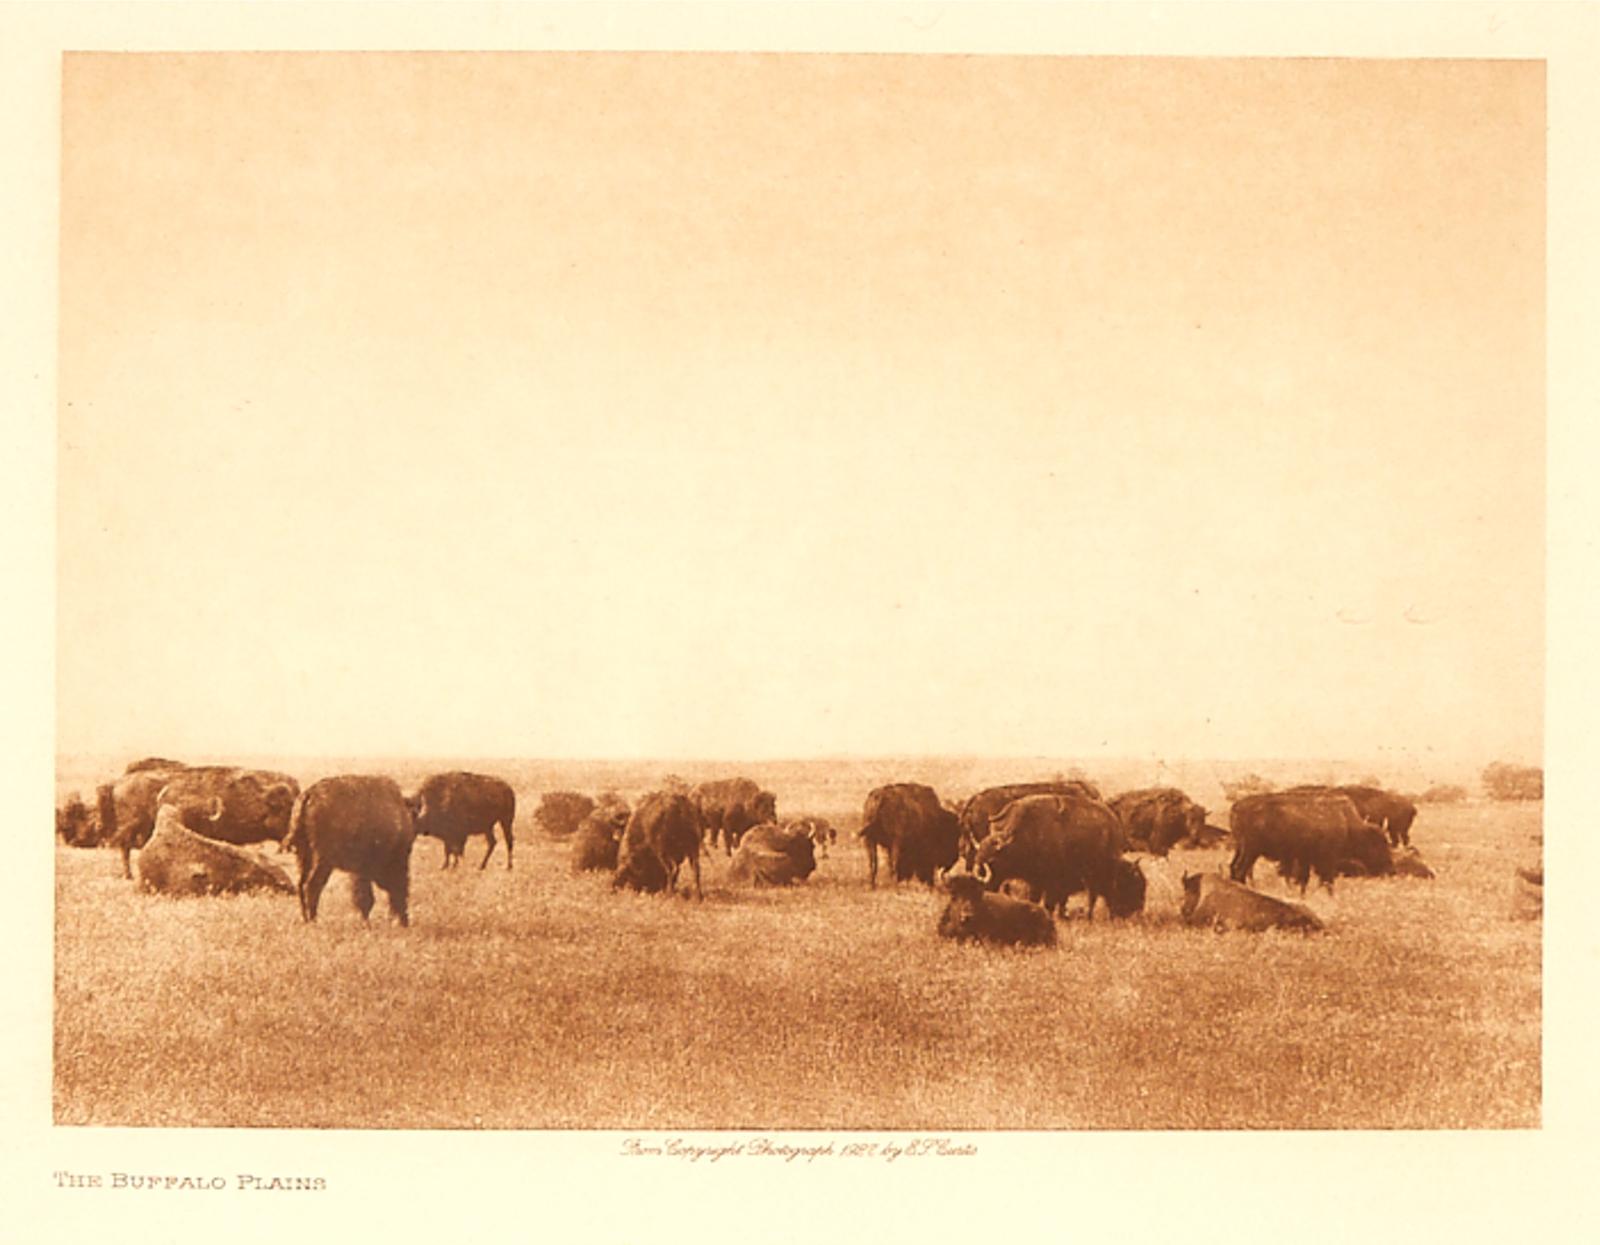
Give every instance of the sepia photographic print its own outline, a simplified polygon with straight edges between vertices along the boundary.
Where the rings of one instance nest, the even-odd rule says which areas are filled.
[[[1548,64],[1536,56],[1199,55],[707,46],[383,51],[372,48],[65,48],[59,61],[58,358],[55,373],[55,748],[48,1111],[54,1135],[100,1141],[205,1129],[266,1138],[275,1162],[250,1175],[108,1158],[54,1171],[60,1189],[325,1190],[328,1163],[284,1138],[387,1135],[462,1156],[472,1129],[593,1146],[631,1175],[902,1159],[964,1182],[992,1144],[1173,1133],[1540,1130],[1546,1122],[1545,926]]]

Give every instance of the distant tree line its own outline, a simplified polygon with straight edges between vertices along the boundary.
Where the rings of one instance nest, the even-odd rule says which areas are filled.
[[[1497,762],[1485,767],[1481,777],[1485,792],[1492,800],[1504,801],[1543,800],[1543,769],[1535,766],[1521,766]]]

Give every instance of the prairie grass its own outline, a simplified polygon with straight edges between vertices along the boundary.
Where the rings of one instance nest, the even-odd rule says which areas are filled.
[[[722,855],[706,860],[706,901],[612,893],[607,876],[570,874],[564,844],[532,831],[539,786],[520,786],[518,864],[441,871],[442,845],[424,838],[413,856],[412,928],[402,931],[380,905],[365,928],[336,878],[316,926],[302,925],[292,896],[175,900],[140,894],[105,851],[56,850],[55,1113],[58,1124],[293,1127],[835,1129],[1440,1128],[1537,1127],[1540,1116],[1540,925],[1507,919],[1511,869],[1535,854],[1540,805],[1465,805],[1425,809],[1414,835],[1439,879],[1347,880],[1312,903],[1330,924],[1324,936],[1214,934],[1177,921],[1180,872],[1221,865],[1223,852],[1188,853],[1148,864],[1148,911],[1128,923],[1068,919],[1054,951],[997,951],[946,944],[933,933],[942,898],[921,887],[869,891],[863,855],[847,834],[808,884],[782,892],[732,887]],[[852,830],[865,791],[818,787],[779,792],[781,812],[817,812]],[[576,785],[570,775],[540,776],[550,787]]]

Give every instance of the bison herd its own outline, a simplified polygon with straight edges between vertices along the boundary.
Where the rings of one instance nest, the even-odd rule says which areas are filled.
[[[1208,822],[1206,810],[1174,787],[1131,790],[1108,801],[1086,780],[992,786],[953,806],[925,784],[904,782],[877,787],[866,796],[859,835],[867,856],[869,887],[878,887],[880,859],[889,884],[918,883],[949,892],[936,933],[960,941],[1026,946],[1052,946],[1070,896],[1082,894],[1090,921],[1102,902],[1110,918],[1128,918],[1145,908],[1147,877],[1132,852],[1162,859],[1173,851],[1233,844],[1227,875],[1184,873],[1180,914],[1186,923],[1220,928],[1317,930],[1323,924],[1308,908],[1250,889],[1253,867],[1264,858],[1304,895],[1313,875],[1330,891],[1338,876],[1433,875],[1409,842],[1416,806],[1397,794],[1369,786],[1306,786],[1243,798],[1232,805],[1227,831]],[[137,849],[141,884],[161,892],[212,893],[261,887],[297,891],[303,921],[315,921],[322,892],[335,869],[351,874],[354,902],[365,920],[380,888],[398,924],[409,925],[410,863],[418,835],[441,840],[444,869],[460,864],[469,837],[487,840],[478,868],[486,869],[503,834],[506,870],[513,867],[516,796],[500,778],[461,771],[434,774],[408,795],[392,778],[367,774],[325,778],[304,789],[286,773],[146,758],[98,789],[92,809],[73,795],[56,812],[56,834],[69,845],[114,847],[127,878]],[[744,777],[688,785],[673,781],[630,804],[612,792],[595,799],[554,792],[533,816],[548,834],[565,832],[573,872],[610,872],[613,888],[670,894],[689,886],[703,899],[702,855],[720,850],[729,860],[729,881],[778,888],[806,882],[838,838],[834,827],[818,817],[779,819],[776,795]],[[297,883],[259,854],[241,849],[270,841],[299,858]]]

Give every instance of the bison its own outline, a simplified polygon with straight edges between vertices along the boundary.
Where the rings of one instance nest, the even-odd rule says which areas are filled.
[[[1206,843],[1206,810],[1177,788],[1163,787],[1141,789],[1123,793],[1108,803],[1122,823],[1129,846],[1164,858],[1174,846],[1200,847]]]
[[[468,837],[482,834],[487,840],[487,848],[479,869],[485,868],[496,847],[495,826],[499,825],[505,835],[507,868],[513,868],[513,826],[516,804],[514,790],[503,779],[459,770],[434,775],[425,780],[414,796],[408,801],[413,811],[416,833],[440,839],[444,846],[444,869],[460,863]]]
[[[1127,917],[1144,907],[1146,882],[1138,865],[1123,859],[1124,836],[1119,820],[1104,803],[1079,794],[1029,796],[1013,802],[991,824],[990,832],[979,846],[975,867],[978,877],[995,890],[1009,879],[1020,879],[1041,896],[1045,910],[1063,914],[1069,895],[1086,890],[1091,920],[1097,900],[1103,896],[1112,917]]]
[[[700,858],[701,830],[695,806],[686,795],[655,792],[643,798],[630,816],[620,847],[613,887],[655,892],[675,889],[681,864],[686,860],[692,864],[696,897],[702,899]]]
[[[815,845],[810,833],[804,829],[781,827],[770,823],[751,828],[744,834],[732,859],[729,876],[733,880],[760,886],[785,886],[806,880],[816,869]]]
[[[77,847],[95,847],[100,840],[99,823],[94,811],[84,804],[78,793],[74,792],[55,810],[55,834],[65,845]]]
[[[961,828],[961,856],[969,870],[973,867],[979,843],[988,834],[990,823],[1014,800],[1028,796],[1042,794],[1081,794],[1097,800],[1101,798],[1099,791],[1091,782],[1071,780],[1018,783],[987,788],[967,798],[958,809]]]
[[[818,861],[827,859],[831,846],[836,843],[838,835],[837,829],[824,819],[812,816],[805,816],[800,818],[787,819],[780,823],[784,829],[805,834],[813,844],[815,857]]]
[[[613,871],[617,867],[620,842],[626,829],[630,814],[626,805],[595,808],[581,823],[571,841],[570,858],[572,872],[597,871]]]
[[[1230,811],[1230,824],[1236,848],[1228,871],[1233,882],[1248,883],[1256,860],[1263,857],[1279,862],[1281,873],[1299,886],[1303,895],[1313,871],[1330,891],[1343,863],[1350,861],[1375,861],[1379,845],[1372,833],[1378,829],[1364,820],[1349,797],[1328,791],[1299,791],[1250,796],[1236,803]]]
[[[1037,904],[1000,894],[988,894],[977,877],[957,875],[947,881],[950,899],[938,921],[937,931],[940,936],[966,942],[985,942],[1013,946],[1054,946],[1057,940],[1055,924],[1050,914]]]
[[[1185,874],[1182,880],[1184,891],[1181,909],[1182,921],[1191,925],[1259,932],[1272,927],[1315,932],[1324,928],[1322,921],[1308,908],[1264,894],[1214,874]]]
[[[698,813],[708,849],[715,847],[720,836],[726,854],[731,855],[745,832],[756,825],[777,822],[776,797],[748,778],[739,777],[700,783],[692,789],[690,796]]]
[[[120,851],[123,877],[132,879],[131,850],[143,847],[153,833],[160,795],[171,775],[164,770],[148,769],[124,775],[111,783],[102,784],[97,790],[97,806],[100,842],[107,842]]]
[[[282,843],[300,784],[290,776],[277,772],[217,766],[185,768],[171,775],[158,797],[159,803],[175,805],[186,828],[208,838],[238,846],[265,842]]]
[[[1333,786],[1308,784],[1291,788],[1289,793],[1331,793],[1342,794],[1350,799],[1364,820],[1372,822],[1385,832],[1392,847],[1409,846],[1409,831],[1417,815],[1416,805],[1404,796],[1375,786],[1356,784]]]
[[[876,887],[879,849],[886,852],[890,874],[896,883],[915,879],[933,887],[937,874],[951,869],[959,856],[961,828],[957,814],[943,806],[933,789],[921,783],[898,783],[877,787],[868,794],[864,805],[863,824],[858,834],[866,845],[871,886]]]
[[[415,834],[411,809],[397,784],[390,777],[351,775],[322,779],[303,792],[295,803],[284,845],[299,854],[298,891],[303,921],[315,921],[320,895],[335,868],[353,874],[352,895],[364,921],[368,919],[374,902],[373,884],[386,891],[390,908],[401,925],[408,926],[409,865]]]

